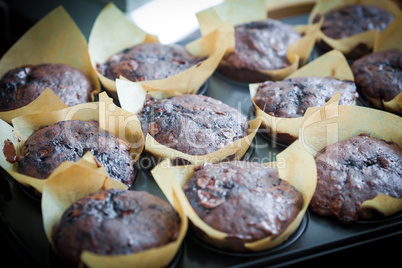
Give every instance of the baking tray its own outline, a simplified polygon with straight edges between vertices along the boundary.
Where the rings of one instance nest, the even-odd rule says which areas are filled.
[[[169,267],[246,267],[279,266],[296,263],[344,249],[350,249],[351,247],[395,237],[401,237],[402,231],[402,212],[387,219],[374,221],[361,221],[349,226],[341,226],[336,219],[319,216],[308,210],[298,230],[283,244],[271,249],[256,253],[235,253],[219,250],[205,244],[199,240],[189,230],[177,255]],[[0,169],[0,228],[4,236],[9,241],[1,243],[9,245],[16,251],[17,255],[27,266],[36,267],[57,267],[61,266],[51,248],[44,233],[41,214],[41,208],[39,200],[30,194],[29,190],[22,186],[7,174],[4,170]],[[238,109],[245,115],[251,115],[251,102],[247,84],[233,81],[224,77],[218,73],[214,73],[207,83],[205,95],[218,99],[229,105]],[[276,155],[286,148],[272,140],[268,139],[261,132],[256,135],[253,146],[247,157],[249,161],[266,162],[275,160]],[[151,176],[149,169],[139,169],[136,174],[133,189],[146,191],[164,198],[163,194]],[[302,24],[307,23],[308,15],[301,15],[281,20],[287,23],[294,24]],[[319,56],[320,52],[314,50],[310,59],[311,60]]]

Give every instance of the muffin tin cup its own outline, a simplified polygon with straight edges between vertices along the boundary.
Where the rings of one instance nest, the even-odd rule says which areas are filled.
[[[114,105],[112,99],[108,97],[106,93],[101,93],[99,96],[100,102],[82,104],[67,108],[55,111],[43,112],[37,112],[33,109],[30,114],[18,117],[13,119],[13,127],[0,119],[0,140],[4,142],[8,140],[12,142],[16,155],[20,155],[20,151],[28,137],[37,130],[44,126],[52,125],[58,122],[68,120],[77,120],[86,121],[95,120],[99,122],[99,127],[114,134],[131,146],[129,153],[135,163],[144,148],[144,140],[140,124],[136,116]],[[5,154],[0,154],[0,164],[12,177],[25,186],[32,187],[39,192],[42,192],[43,185],[46,180],[31,177],[18,172],[18,163],[11,164],[7,161]],[[82,164],[90,166],[98,167],[94,160],[93,156],[88,153],[82,157]],[[53,97],[47,100],[57,102],[58,98],[53,94],[49,94]]]
[[[233,27],[228,23],[223,25],[208,35],[187,44],[185,49],[195,56],[205,58],[205,59],[186,70],[180,73],[164,79],[138,82],[133,82],[141,85],[147,90],[152,90],[161,91],[170,94],[195,94],[206,80],[210,77],[215,70],[227,49],[234,48],[234,40]],[[113,98],[117,98],[116,82],[104,76],[96,70],[96,65],[104,63],[112,55],[132,46],[142,43],[158,42],[158,38],[145,32],[130,22],[122,12],[113,4],[113,3],[109,3],[101,12],[95,21],[89,37],[88,47],[93,67],[95,70],[102,84]]]
[[[263,139],[267,141],[273,146],[277,145],[281,147],[285,148],[290,144],[288,143],[284,143],[277,139],[276,140],[276,135],[273,133],[271,133],[271,129],[269,128],[260,128],[257,133],[257,135],[261,136]],[[250,118],[254,118],[256,113],[255,112],[255,106],[253,105],[249,107],[248,117]]]
[[[198,237],[197,232],[191,229],[191,222],[190,225],[190,229],[188,235],[192,240],[201,246],[211,251],[213,251],[223,255],[239,257],[244,257],[244,258],[260,256],[265,255],[263,256],[268,256],[277,252],[289,246],[295,242],[300,238],[307,227],[308,223],[309,215],[309,211],[307,210],[299,226],[295,232],[286,240],[281,244],[269,249],[256,252],[236,252],[217,248],[212,245],[206,244],[203,240]]]
[[[47,179],[43,187],[42,200],[42,207],[43,223],[46,235],[53,249],[52,231],[66,209],[74,202],[90,194],[109,189],[120,189],[127,190],[127,186],[117,181],[110,178],[106,175],[100,176],[99,172],[78,163],[64,162],[58,167],[64,171],[59,172]],[[135,253],[122,255],[101,255],[85,251],[81,252],[81,261],[86,265],[90,267],[117,267],[142,267],[146,266],[155,267],[163,267],[170,264],[177,254],[187,231],[187,219],[179,202],[175,193],[172,193],[173,200],[172,204],[180,216],[181,223],[177,239],[165,245]]]
[[[320,30],[319,30],[317,42],[321,44],[322,48],[326,48],[327,50],[335,49],[340,51],[348,57],[355,57],[353,58],[361,57],[363,52],[366,53],[370,52],[374,45],[378,32],[378,30],[368,31],[358,34],[342,39],[334,39],[327,36]],[[332,10],[340,8],[347,5],[358,4],[365,4],[379,7],[390,12],[395,16],[399,15],[401,11],[397,5],[391,1],[359,0],[346,1],[340,0],[320,0],[322,1],[317,1],[310,14],[309,23],[312,24],[314,19],[317,15],[323,15]]]
[[[287,57],[290,65],[282,69],[270,70],[258,69],[260,70],[253,70],[246,68],[239,69],[234,67],[223,58],[219,64],[218,72],[232,80],[248,83],[262,82],[268,80],[276,81],[281,80],[288,76],[306,63],[318,37],[319,30],[321,26],[319,23],[312,25],[305,25],[293,27],[297,32],[302,35],[301,39],[288,46],[287,51]],[[252,2],[244,0],[242,1],[228,1],[221,4],[202,11],[196,14],[199,22],[202,35],[207,35],[225,23],[230,22],[234,27],[246,23],[253,21],[263,20],[267,18],[266,2],[262,0]],[[226,52],[231,52],[231,49]]]
[[[310,107],[302,117],[292,118],[283,118],[270,115],[266,113],[255,104],[253,100],[257,92],[260,83],[249,84],[250,95],[255,109],[255,115],[262,118],[261,128],[270,138],[283,145],[287,145],[290,144],[299,137],[299,130],[308,115],[320,108],[316,107]],[[334,50],[327,53],[311,62],[294,73],[287,77],[288,78],[313,76],[326,77],[333,77],[342,80],[354,81],[353,74],[344,56],[339,52]],[[339,102],[340,95],[337,92],[327,103],[327,105],[333,102]]]
[[[58,7],[51,12],[37,23],[22,36],[3,56],[0,61],[0,78],[9,70],[26,65],[36,65],[48,63],[62,63],[75,68],[82,72],[89,80],[94,88],[91,93],[92,101],[95,94],[100,93],[100,84],[92,65],[89,57],[86,40],[77,26],[68,14],[63,7]],[[13,118],[23,115],[32,113],[34,109],[39,112],[44,112],[50,109],[56,110],[62,103],[66,107],[61,101],[55,102],[47,102],[45,97],[42,102],[35,105],[31,103],[26,106],[20,108],[12,111],[0,112],[0,119],[10,123]]]
[[[205,94],[207,91],[209,87],[210,83],[210,79],[208,78],[201,86],[198,90],[196,94],[201,95],[205,95]]]
[[[316,168],[314,160],[303,148],[300,143],[297,141],[275,157],[278,161],[264,164],[278,169],[279,177],[286,180],[296,188],[303,195],[303,207],[296,217],[281,234],[273,238],[269,237],[248,243],[212,228],[199,218],[188,201],[182,189],[186,182],[190,179],[196,168],[196,165],[180,166],[172,166],[168,160],[163,161],[151,171],[153,177],[169,201],[172,202],[172,191],[176,192],[186,214],[190,220],[194,229],[198,233],[203,233],[202,239],[205,243],[213,245],[218,248],[237,252],[248,251],[261,251],[272,248],[281,244],[294,234],[299,227],[315,189],[316,185]],[[304,164],[300,165],[300,161]]]
[[[396,220],[402,218],[402,212],[399,212],[392,215],[385,217],[382,216],[382,215],[373,219],[359,219],[355,222],[358,224],[368,224],[368,225],[372,224],[376,224],[388,222]]]
[[[389,113],[365,107],[341,105],[331,104],[323,107],[311,114],[304,122],[301,128],[299,139],[305,149],[309,151],[314,157],[324,148],[329,145],[363,133],[367,133],[374,137],[388,141],[394,141],[401,149],[402,145],[402,137],[399,132],[402,128],[402,122],[399,116]],[[360,211],[367,209],[376,211],[386,217],[390,216],[402,210],[402,198],[395,198],[381,193],[372,199],[364,201],[360,207]]]
[[[34,188],[25,186],[22,184],[18,182],[18,185],[24,193],[26,195],[33,200],[37,202],[41,202],[41,193],[38,193]]]

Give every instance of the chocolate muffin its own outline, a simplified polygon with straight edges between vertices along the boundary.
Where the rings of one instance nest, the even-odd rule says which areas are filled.
[[[182,72],[201,61],[202,59],[194,56],[183,47],[176,44],[171,44],[167,45],[158,43],[142,43],[126,49],[118,53],[111,56],[105,64],[97,64],[98,71],[103,75],[113,80],[122,76],[132,81],[137,81],[158,80],[167,78]]]
[[[120,139],[113,134],[105,130],[100,129],[97,121],[82,121],[72,120],[70,121],[61,121],[51,126],[43,127],[32,134],[27,140],[21,150],[21,154],[17,157],[18,165],[18,171],[23,174],[31,176],[35,178],[44,179],[48,178],[53,171],[62,163],[66,161],[78,161],[86,152],[90,151],[94,156],[99,165],[103,165],[110,177],[119,181],[131,188],[134,178],[134,169],[130,152],[131,146],[125,141]]]
[[[247,242],[255,241],[269,236],[273,238],[281,234],[296,217],[302,208],[303,202],[303,197],[292,185],[280,178],[276,169],[253,162],[232,161],[213,164],[208,164],[196,171],[183,188],[184,192],[193,208],[199,217],[211,227]]]
[[[402,198],[402,151],[397,144],[372,137],[367,134],[360,134],[360,135],[329,145],[320,152],[316,158],[317,172],[317,186],[310,204],[311,209],[320,215],[337,217],[339,221],[345,224],[353,222],[361,217],[366,218],[378,216],[372,211],[364,211],[360,210],[360,206],[364,201],[373,199],[380,193],[397,198]]]
[[[202,95],[180,95],[167,99],[157,100],[148,96],[143,108],[139,113],[138,116],[143,128],[143,133],[149,133],[159,143],[176,150],[192,155],[204,155],[214,152],[247,135],[248,124],[246,116],[242,115],[239,111],[225,104],[218,100]]]
[[[402,89],[402,51],[398,50],[389,50],[367,55],[358,60],[355,61],[351,66],[355,79],[356,86],[360,90],[362,94],[370,99],[378,99],[386,101],[390,101],[400,93]],[[383,107],[376,107],[381,109]]]
[[[348,5],[341,8],[332,10],[325,14],[324,15],[324,20],[321,29],[324,34],[329,37],[335,39],[342,39],[368,31],[377,29],[382,32],[392,21],[394,18],[393,14],[381,8],[375,6],[356,4],[352,5]],[[354,48],[350,53],[346,55],[348,58],[355,59],[360,57],[370,52],[372,49],[365,44],[360,44]],[[318,46],[325,51],[331,50],[332,48],[324,42],[322,41],[317,43]],[[318,22],[321,18],[322,14],[318,14],[313,20],[313,22]]]
[[[291,65],[287,58],[287,47],[301,38],[301,37],[291,26],[276,20],[270,19],[248,23],[235,27],[235,51],[225,56],[223,60],[226,63],[217,67],[220,72],[231,79],[243,82],[260,82],[266,80],[266,75],[262,75],[257,71],[262,70],[275,70],[284,68]]]
[[[115,189],[111,189],[87,196],[73,203],[63,214],[58,224],[53,227],[52,238],[56,251],[61,260],[72,267],[78,267],[81,261],[80,256],[81,252],[85,250],[99,255],[117,255],[130,254],[165,245],[177,239],[180,225],[180,220],[179,216],[168,202],[158,197],[145,192],[137,191],[126,191]]]
[[[269,81],[261,83],[253,100],[258,107],[271,116],[289,118],[302,117],[309,107],[322,107],[338,91],[341,95],[339,105],[352,105],[358,97],[355,84],[350,81],[343,81],[330,77],[323,78],[319,77],[297,77],[275,82]]]
[[[27,105],[36,99],[47,87],[53,91],[66,105],[71,106],[91,101],[90,93],[94,90],[87,77],[80,71],[74,68],[64,64],[41,64],[39,65],[28,65],[16,68],[9,71],[0,79],[0,111],[10,111]]]

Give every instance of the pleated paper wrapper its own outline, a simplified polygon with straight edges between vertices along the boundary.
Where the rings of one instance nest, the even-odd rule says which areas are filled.
[[[215,162],[232,157],[234,159],[241,159],[249,148],[252,141],[261,124],[261,118],[258,117],[248,122],[248,127],[247,136],[241,139],[235,141],[215,152],[205,155],[190,155],[170,148],[157,142],[151,135],[147,134],[145,144],[145,151],[158,158],[167,158],[172,160],[183,159],[188,161],[193,164],[202,164],[206,162]],[[147,92],[140,84],[125,80],[117,79],[116,82],[119,99],[122,108],[136,115],[143,107],[147,93],[158,99],[168,97],[164,92],[156,91],[151,91]]]
[[[325,54],[304,66],[286,78],[315,76],[324,77],[333,77],[340,80],[345,80],[354,81],[354,76],[345,57],[338,51],[334,50]],[[291,118],[285,118],[272,116],[266,113],[253,102],[256,116],[260,116],[262,119],[261,128],[265,135],[269,136],[273,139],[285,144],[289,144],[298,138],[300,128],[308,115],[319,108],[317,107],[310,107],[305,113],[303,117]],[[252,101],[256,94],[258,89],[259,83],[248,84]],[[326,103],[339,102],[340,95],[337,93]]]
[[[91,95],[93,101],[95,95],[100,92],[100,84],[97,78],[95,71],[92,66],[88,52],[88,48],[85,37],[63,7],[58,7],[43,18],[25,33],[4,55],[0,61],[0,77],[12,69],[26,65],[36,65],[48,63],[62,63],[80,70],[89,80],[93,87]],[[10,123],[12,118],[30,113],[34,110],[39,112],[43,112],[64,108],[60,100],[54,103],[37,102],[35,106],[32,102],[26,106],[10,111],[0,112],[0,119]]]
[[[52,247],[55,251],[52,239],[52,228],[59,222],[64,211],[74,202],[90,194],[105,190],[114,188],[126,190],[127,186],[115,180],[108,177],[103,167],[99,168],[95,162],[89,164],[81,165],[86,160],[81,160],[77,163],[65,162],[60,165],[44,183],[41,203],[43,220],[45,232]],[[177,198],[175,193],[170,193],[174,197],[172,203],[179,215],[181,220],[181,225],[179,230],[179,234],[176,240],[165,245],[140,252],[131,254],[119,255],[101,255],[87,251],[83,251],[81,255],[81,259],[84,264],[89,267],[164,267],[168,265],[175,256],[179,249],[187,230],[187,220],[180,203]],[[101,169],[101,172],[95,169]]]
[[[314,18],[318,15],[323,15],[333,10],[341,8],[344,6],[355,4],[362,4],[374,6],[381,8],[388,11],[396,17],[401,14],[401,12],[397,4],[393,3],[392,1],[386,0],[379,1],[375,0],[318,0],[310,14],[309,23],[312,24]],[[373,48],[376,39],[379,33],[379,30],[368,31],[358,34],[342,39],[335,39],[327,36],[319,29],[319,34],[318,41],[323,41],[332,48],[340,51],[346,55],[352,52],[352,50],[361,44],[365,45],[368,49]]]
[[[270,166],[278,170],[280,178],[287,181],[295,187],[303,195],[303,205],[301,211],[282,233],[275,237],[268,237],[252,242],[245,242],[237,238],[233,235],[214,229],[201,220],[192,207],[183,192],[182,188],[191,177],[196,169],[196,165],[180,166],[172,166],[168,160],[162,162],[152,170],[152,175],[170,202],[173,200],[171,192],[173,188],[178,193],[178,197],[183,207],[185,213],[188,217],[202,240],[207,243],[215,247],[232,251],[259,251],[268,249],[279,245],[288,239],[298,228],[305,214],[306,210],[315,190],[316,184],[316,166],[313,158],[303,147],[299,141],[295,141],[292,145],[276,156],[277,161],[264,164]]]
[[[271,6],[264,0],[249,1],[245,0],[231,0],[197,13],[196,15],[200,25],[200,30],[203,35],[207,35],[221,25],[230,22],[234,27],[236,26],[247,23],[266,19],[269,12],[266,8]],[[261,81],[248,81],[251,82],[262,82],[266,80],[270,80],[274,81],[281,80],[297,70],[299,66],[303,66],[307,61],[316,41],[321,24],[318,23],[313,25],[303,25],[295,26],[294,28],[299,34],[303,34],[303,37],[291,45],[287,49],[287,57],[290,63],[289,66],[281,69],[273,70],[252,70],[246,69],[236,70],[239,72],[241,71],[252,72],[259,75]],[[220,68],[233,68],[223,59],[220,63]],[[229,54],[231,51],[227,51]]]
[[[165,79],[135,82],[149,91],[153,90],[170,92],[168,94],[187,94],[196,93],[216,69],[226,50],[233,50],[234,46],[234,31],[231,25],[228,23],[223,25],[208,35],[187,44],[185,49],[195,56],[202,57],[206,57],[206,59],[199,63],[180,73]],[[92,64],[100,80],[110,95],[116,98],[116,85],[114,81],[104,76],[96,70],[96,65],[105,63],[110,56],[125,49],[141,43],[158,42],[158,38],[146,33],[131,22],[124,15],[115,5],[111,3],[106,6],[98,16],[93,26],[89,39],[89,53],[91,57]]]
[[[10,140],[15,147],[17,156],[20,154],[21,149],[28,137],[41,127],[52,125],[58,122],[68,120],[77,120],[86,121],[95,120],[99,122],[99,127],[114,134],[123,140],[127,141],[131,145],[130,154],[134,163],[142,152],[144,145],[144,140],[140,124],[138,118],[134,115],[116,106],[110,97],[104,92],[99,95],[99,102],[86,103],[66,108],[62,105],[59,110],[46,112],[31,110],[29,114],[12,119],[12,126],[0,119],[0,141],[4,144],[5,141]],[[40,193],[42,192],[43,185],[46,179],[40,179],[31,177],[18,172],[18,163],[12,164],[6,161],[5,155],[1,152],[0,157],[0,164],[12,177],[25,186],[30,186]],[[44,97],[48,103],[57,102],[61,101],[48,88],[39,98]]]
[[[304,122],[300,130],[299,140],[303,144],[304,148],[314,156],[321,150],[329,145],[363,133],[368,133],[373,137],[394,142],[402,149],[402,137],[401,133],[402,125],[402,121],[400,117],[391,113],[365,107],[331,104],[321,108],[310,115]],[[384,194],[380,194],[373,199],[369,200],[362,203],[360,210],[368,209],[372,209],[376,210],[386,217],[402,210],[402,199],[395,198]]]

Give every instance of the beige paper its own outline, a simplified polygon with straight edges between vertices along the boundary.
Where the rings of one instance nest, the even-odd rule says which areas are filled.
[[[202,35],[206,35],[213,31],[226,21],[230,21],[233,26],[237,26],[241,24],[248,23],[254,21],[263,20],[267,18],[266,4],[266,0],[256,0],[251,2],[242,0],[231,0],[204,10],[199,12],[196,14],[198,21],[200,25],[200,30]]]
[[[318,0],[316,4],[310,14],[309,20],[310,24],[318,13],[322,15],[332,10],[340,8],[347,5],[356,4],[365,4],[379,7],[390,12],[395,16],[398,16],[401,12],[398,6],[394,3],[390,1],[386,0],[381,1],[371,0]],[[365,44],[369,48],[373,48],[375,40],[379,33],[378,29],[372,31],[368,31],[355,35],[342,39],[334,39],[327,36],[321,31],[319,30],[318,39],[323,41],[333,48],[338,50],[345,54],[349,53],[359,44]]]
[[[104,190],[115,188],[126,190],[128,187],[121,183],[84,166],[79,165],[78,163],[65,162],[57,168],[63,169],[63,172],[53,173],[46,181],[43,188],[42,205],[42,214],[45,232],[51,245],[53,246],[53,242],[51,238],[52,227],[57,224],[65,210],[74,202],[87,195]],[[177,199],[173,204],[181,219],[181,224],[178,237],[175,241],[163,246],[132,254],[122,255],[100,255],[92,253],[88,251],[84,251],[81,256],[82,261],[89,267],[163,267],[169,264],[176,254],[183,240],[187,230],[187,219]]]
[[[287,227],[285,231],[275,238],[268,237],[257,241],[242,244],[244,250],[253,251],[259,251],[271,248],[284,242],[292,234],[297,230],[315,190],[316,184],[316,168],[314,159],[303,147],[299,141],[296,141],[276,157],[277,161],[265,164],[278,169],[280,178],[284,179],[294,186],[303,196],[303,206],[301,210],[294,221]],[[228,234],[212,228],[199,218],[189,203],[184,193],[181,189],[194,173],[195,165],[181,166],[171,166],[169,160],[164,160],[150,172],[168,199],[172,202],[172,195],[170,194],[173,188],[177,190],[179,199],[185,212],[195,227],[205,233],[204,240],[217,248],[233,249],[233,238]]]
[[[252,2],[245,0],[231,0],[197,13],[197,18],[200,25],[200,32],[204,35],[209,33],[224,23],[230,22],[234,27],[246,23],[254,21],[263,20],[267,18],[266,1],[264,0],[252,1]],[[287,56],[290,63],[290,66],[281,69],[273,70],[256,70],[255,72],[260,74],[265,79],[262,81],[251,81],[254,82],[262,82],[265,80],[270,80],[274,81],[281,80],[295,71],[307,62],[309,56],[313,48],[320,29],[320,24],[299,26],[294,27],[297,32],[304,35],[301,39],[290,45],[287,49]],[[220,63],[220,67],[229,68],[233,67],[223,59]],[[228,53],[232,51],[227,51]]]
[[[116,135],[121,139],[126,141],[131,145],[130,154],[135,163],[142,151],[144,144],[144,138],[142,133],[140,124],[136,116],[116,106],[106,93],[99,94],[99,102],[87,103],[65,108],[61,107],[57,111],[41,112],[31,111],[31,113],[12,119],[12,126],[1,120],[0,123],[0,142],[3,143],[8,139],[12,141],[15,147],[18,156],[25,142],[30,135],[41,127],[54,124],[60,121],[71,120],[81,120],[85,121],[94,120],[98,121],[100,128],[104,129]],[[42,193],[43,182],[46,180],[39,179],[24,175],[18,172],[18,163],[11,164],[6,161],[4,154],[0,154],[0,165],[12,176],[19,182],[26,186],[31,186]],[[48,100],[50,102],[57,102],[57,98],[53,93]]]
[[[156,91],[179,92],[175,94],[185,94],[196,93],[205,81],[212,75],[220,61],[226,51],[234,48],[234,41],[233,28],[230,24],[226,24],[210,34],[187,44],[186,49],[193,55],[207,58],[200,63],[180,73],[165,79],[137,82],[148,91]],[[96,69],[96,64],[101,64],[107,61],[110,56],[121,51],[126,48],[145,42],[157,42],[158,39],[146,33],[130,22],[120,10],[115,5],[111,3],[104,8],[97,18],[92,29],[89,39],[89,53],[91,57],[93,67]],[[116,97],[116,87],[115,82],[96,71],[99,78],[104,86],[113,97]]]
[[[36,99],[27,105],[23,107],[13,110],[4,112],[0,112],[0,118],[10,124],[12,119],[26,114],[31,113],[31,111],[42,112],[58,110],[69,107],[61,101],[49,88],[46,88],[44,92]],[[50,102],[49,103],[49,99],[54,101]]]
[[[249,122],[248,135],[245,137],[236,141],[217,151],[206,155],[189,155],[160,144],[149,134],[146,136],[145,147],[145,151],[146,151],[157,157],[164,158],[168,158],[173,160],[177,158],[182,158],[194,164],[201,164],[207,162],[214,162],[219,161],[228,157],[234,155],[236,159],[241,159],[248,149],[261,123],[261,118],[257,118]],[[147,93],[141,85],[128,81],[117,79],[116,82],[120,103],[122,108],[134,114],[140,112],[143,107]],[[161,99],[169,96],[157,91],[150,91],[149,94],[156,98]]]
[[[394,49],[402,50],[402,12],[401,12],[388,27],[381,33],[379,35],[375,42],[373,50],[374,53],[377,52],[389,50]],[[374,103],[378,103],[376,107],[381,109],[384,108],[385,110],[396,114],[402,116],[402,91],[390,101],[379,100],[370,99],[370,101]]]
[[[353,73],[352,72],[345,57],[338,51],[334,50],[325,54],[301,68],[286,78],[314,76],[325,77],[333,77],[342,80],[347,80],[354,81]],[[266,113],[262,110],[253,102],[256,116],[260,116],[263,120],[261,125],[268,133],[271,137],[285,144],[289,144],[298,138],[299,130],[308,114],[319,108],[316,107],[311,107],[308,109],[303,117],[293,118],[284,118],[272,116]],[[251,99],[253,99],[258,89],[259,83],[249,84]],[[332,99],[327,102],[327,104],[335,102],[338,103],[340,96],[338,92]]]
[[[357,135],[361,133],[369,133],[370,136],[394,142],[402,149],[402,137],[401,133],[402,125],[402,121],[400,117],[396,115],[378,110],[364,107],[341,105],[342,106],[333,105],[323,107],[306,118],[300,130],[299,138],[305,149],[315,156],[322,149],[331,144]],[[361,206],[361,209],[366,208],[372,208],[387,216],[402,210],[402,199],[398,199],[381,194],[374,199],[365,201]]]
[[[4,54],[0,61],[0,78],[10,70],[21,66],[30,64],[35,65],[47,63],[64,63],[81,71],[89,80],[93,87],[93,92],[91,93],[92,101],[95,94],[100,93],[100,85],[95,72],[90,61],[86,40],[77,26],[72,19],[67,13],[64,8],[60,6],[43,18],[31,28]],[[26,114],[30,112],[33,108],[29,105],[10,112],[0,112],[0,118],[10,123],[13,116]]]

